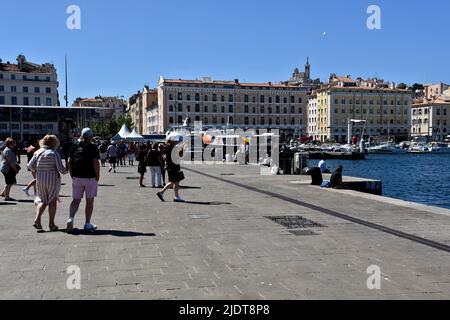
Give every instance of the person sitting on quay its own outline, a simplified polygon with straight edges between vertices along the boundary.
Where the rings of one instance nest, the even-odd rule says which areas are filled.
[[[342,165],[339,165],[335,171],[333,173],[330,180],[330,188],[339,189],[345,189],[346,187],[342,177],[343,169]]]
[[[319,163],[318,166],[320,169],[322,174],[330,174],[331,172],[328,167],[327,164],[325,156]]]

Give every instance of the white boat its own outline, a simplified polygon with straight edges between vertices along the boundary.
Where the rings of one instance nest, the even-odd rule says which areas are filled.
[[[380,145],[368,148],[368,153],[371,154],[403,154],[407,153],[407,151],[393,143],[385,143]]]
[[[432,153],[445,154],[450,154],[450,148],[449,144],[445,143],[436,142],[432,142],[431,145],[431,151]]]
[[[425,143],[413,143],[408,150],[408,153],[420,154],[431,153],[432,151],[432,147],[429,145]]]

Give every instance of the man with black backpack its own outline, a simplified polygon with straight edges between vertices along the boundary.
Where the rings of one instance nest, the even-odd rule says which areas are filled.
[[[70,216],[67,225],[67,232],[69,233],[73,230],[74,224],[74,219],[84,195],[86,198],[86,209],[85,207],[86,221],[84,227],[84,231],[93,231],[97,229],[97,226],[90,224],[94,206],[94,200],[97,195],[98,186],[98,182],[100,178],[100,165],[99,160],[100,158],[99,151],[96,145],[92,143],[93,133],[91,129],[87,128],[82,130],[82,135],[78,144],[74,145],[70,153],[68,164],[68,170],[73,180],[72,186],[73,188],[73,200],[70,207]]]

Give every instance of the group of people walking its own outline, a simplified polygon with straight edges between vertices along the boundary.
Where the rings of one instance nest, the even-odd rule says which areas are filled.
[[[84,230],[89,231],[94,231],[97,227],[91,223],[95,197],[97,196],[98,184],[100,177],[100,156],[97,146],[92,143],[93,133],[90,128],[83,129],[79,142],[73,144],[68,155],[67,168],[63,165],[60,153],[56,151],[60,143],[57,137],[53,135],[47,135],[39,142],[39,146],[30,151],[31,156],[28,163],[28,170],[32,172],[34,179],[28,187],[35,185],[35,196],[36,214],[33,226],[38,230],[43,230],[42,223],[42,215],[48,207],[49,214],[49,231],[55,231],[60,230],[55,223],[55,219],[61,186],[61,175],[69,173],[72,179],[72,202],[70,206],[69,218],[67,222],[67,232],[71,232],[74,227],[74,220],[82,199],[86,197],[85,219]],[[17,162],[17,158],[13,151],[16,143],[13,139],[8,138],[5,142],[5,147],[2,153],[1,171],[5,178],[6,187],[0,195],[7,201],[17,201],[10,197],[10,191],[12,186],[17,183],[16,176],[21,169]]]
[[[70,233],[74,228],[76,214],[83,198],[86,198],[85,219],[84,230],[89,231],[97,230],[97,226],[91,223],[94,205],[94,201],[97,196],[101,164],[102,166],[105,152],[110,165],[109,172],[116,171],[116,164],[120,165],[121,149],[125,149],[129,159],[129,165],[133,165],[136,157],[138,162],[139,183],[140,187],[145,188],[144,180],[148,166],[151,176],[151,187],[161,189],[156,195],[161,201],[165,202],[164,195],[170,189],[174,190],[174,202],[186,202],[179,195],[180,182],[185,179],[178,160],[173,158],[183,154],[185,144],[178,144],[178,141],[169,141],[165,144],[161,143],[147,144],[112,144],[105,149],[93,143],[93,133],[91,129],[86,128],[82,130],[80,139],[75,143],[71,143],[60,148],[60,143],[57,137],[53,135],[47,135],[38,142],[34,142],[27,148],[28,164],[27,169],[32,173],[33,179],[23,190],[30,197],[29,190],[33,187],[35,191],[35,197],[36,213],[33,227],[39,231],[43,230],[42,217],[47,207],[49,214],[49,231],[58,231],[59,227],[55,224],[55,220],[61,187],[61,176],[69,173],[72,179],[72,197],[66,229]],[[18,163],[15,151],[16,143],[13,139],[8,138],[1,153],[2,159],[0,169],[4,176],[6,186],[0,194],[7,201],[17,201],[10,197],[10,192],[13,185],[17,183],[16,177],[21,168]],[[62,161],[63,156],[67,162],[65,166]],[[61,148],[64,152],[62,156]]]

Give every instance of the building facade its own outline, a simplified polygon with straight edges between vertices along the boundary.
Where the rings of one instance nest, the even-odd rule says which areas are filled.
[[[319,138],[317,123],[317,111],[318,113],[317,104],[317,96],[316,94],[312,94],[309,99],[308,104],[307,112],[308,116],[308,129],[307,133],[310,138],[316,142]]]
[[[380,140],[394,139],[405,140],[410,137],[411,122],[412,92],[391,87],[364,86],[362,82],[353,80],[349,77],[339,77],[332,75],[329,84],[314,92],[317,96],[317,139],[323,142],[330,141],[346,143],[348,139],[348,120],[364,120],[365,124],[354,125],[352,134],[366,139],[370,137]]]
[[[0,60],[0,136],[8,136],[12,135],[20,139],[27,139],[28,136],[41,136],[48,133],[58,133],[58,124],[56,113],[47,112],[43,109],[31,108],[33,106],[58,106],[59,104],[57,71],[52,63],[36,64],[27,61],[24,55],[18,55],[16,64],[8,62],[4,63]],[[13,106],[12,108],[2,107],[1,106]]]
[[[431,141],[444,141],[450,133],[450,90],[442,94],[431,99],[424,99],[415,101],[412,108],[412,123],[411,134],[413,138],[418,137],[425,137]]]
[[[92,127],[95,123],[117,119],[123,116],[125,111],[126,101],[118,97],[106,97],[98,96],[94,98],[78,98],[73,102],[73,107],[77,107],[81,109],[85,108],[89,108],[88,112],[88,117],[85,118],[85,123],[82,124],[82,126],[87,127]]]
[[[285,84],[259,83],[240,83],[237,79],[233,81],[213,81],[207,77],[201,80],[169,80],[161,77],[158,87],[158,132],[162,133],[169,129],[182,125],[185,121],[191,126],[197,121],[202,121],[203,127],[210,128],[272,129],[279,129],[286,137],[305,134],[307,127],[307,119],[306,112],[309,92],[307,88]]]

